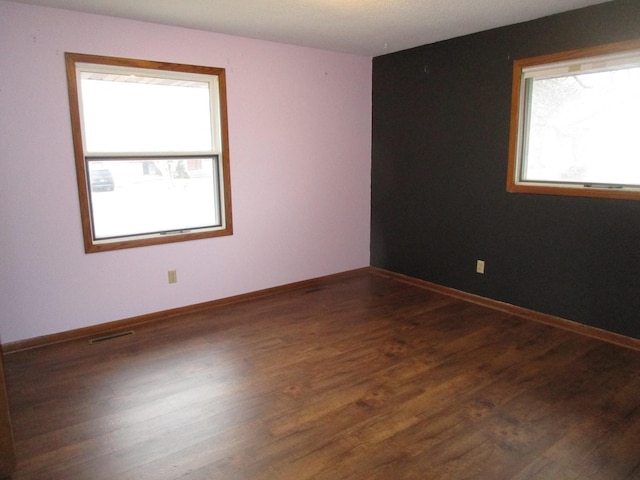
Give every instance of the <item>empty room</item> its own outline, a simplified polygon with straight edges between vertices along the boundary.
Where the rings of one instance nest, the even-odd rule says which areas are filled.
[[[0,345],[0,479],[452,479],[640,479],[640,161],[637,136],[640,129],[640,4],[637,0],[442,1],[436,0],[381,1],[285,0],[147,2],[60,0],[0,1]]]

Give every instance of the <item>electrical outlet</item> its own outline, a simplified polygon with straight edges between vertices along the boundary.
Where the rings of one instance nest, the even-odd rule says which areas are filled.
[[[483,260],[477,260],[476,267],[476,272],[480,274],[484,274],[485,272],[485,261]]]
[[[177,271],[175,270],[169,270],[168,273],[168,283],[171,284],[177,283]]]

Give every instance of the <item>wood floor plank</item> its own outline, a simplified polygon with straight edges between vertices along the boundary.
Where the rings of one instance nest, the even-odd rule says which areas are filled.
[[[362,270],[357,276],[334,277],[313,287],[298,288],[136,327],[135,334],[92,345],[81,339],[6,355],[5,362],[18,465],[14,480],[49,479],[71,480],[326,479],[537,479],[640,479],[640,353],[466,302]]]

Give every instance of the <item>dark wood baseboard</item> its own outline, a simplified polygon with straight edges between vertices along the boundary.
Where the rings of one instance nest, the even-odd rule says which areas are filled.
[[[483,306],[562,329],[621,346],[640,351],[640,339],[633,338],[551,315],[542,313],[521,307],[484,297],[426,281],[376,267],[370,267],[371,271],[376,274],[396,279],[403,282]]]
[[[325,282],[355,276],[370,270],[368,266],[363,268],[283,285],[215,300],[137,316],[133,317],[62,332],[2,344],[3,353],[6,354],[38,348],[58,343],[86,338],[104,336],[124,330],[128,330],[138,325],[167,319],[181,315],[211,309],[216,307],[238,303],[261,297],[298,289],[315,287]]]
[[[242,302],[261,297],[298,289],[315,287],[325,282],[355,276],[367,272],[391,278],[422,288],[538,322],[635,350],[640,350],[640,340],[582,324],[573,321],[480,296],[376,267],[365,267],[359,269],[274,287],[202,303],[142,315],[120,320],[3,344],[2,349],[4,354],[37,348],[67,341],[107,335],[143,324],[167,319],[177,316]]]

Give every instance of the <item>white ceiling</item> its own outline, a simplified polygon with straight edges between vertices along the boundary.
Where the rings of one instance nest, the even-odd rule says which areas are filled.
[[[524,21],[603,2],[605,0],[13,0],[18,2],[121,17],[169,25],[180,26],[259,39],[369,56],[376,56],[496,27]]]

